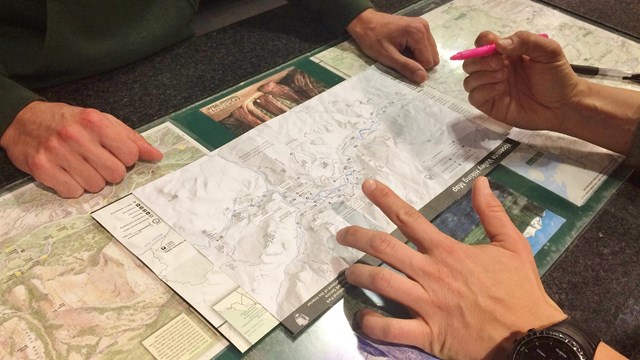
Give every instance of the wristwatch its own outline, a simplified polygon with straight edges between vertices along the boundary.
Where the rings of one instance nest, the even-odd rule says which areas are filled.
[[[530,329],[523,337],[517,340],[514,348],[508,358],[510,360],[533,360],[552,359],[575,360],[593,360],[596,349],[601,340],[600,338],[571,318],[568,318],[560,322],[547,328],[538,330],[534,329]]]

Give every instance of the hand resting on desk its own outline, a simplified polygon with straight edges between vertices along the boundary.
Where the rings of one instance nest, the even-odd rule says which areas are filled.
[[[351,226],[339,231],[336,238],[340,244],[356,248],[378,258],[397,270],[354,263],[346,272],[347,280],[354,285],[374,291],[407,307],[413,315],[411,319],[389,318],[371,310],[363,310],[358,315],[359,330],[369,337],[388,342],[416,346],[442,359],[505,359],[514,346],[514,341],[533,328],[540,329],[564,320],[567,316],[546,293],[540,280],[529,243],[513,224],[499,201],[492,192],[486,178],[482,177],[473,182],[472,203],[491,242],[483,245],[468,245],[457,241],[439,231],[415,209],[401,199],[386,186],[374,180],[365,181],[362,187],[364,194],[389,217],[398,228],[416,247],[417,251],[387,233]],[[603,342],[599,342],[594,359],[626,359]]]
[[[439,56],[436,44],[427,22],[419,17],[406,17],[378,12],[372,9],[368,9],[363,12],[348,25],[347,30],[356,41],[364,53],[379,62],[394,69],[411,81],[421,83],[427,80],[427,70],[439,65]]]
[[[387,318],[369,309],[358,314],[361,331],[372,338],[416,346],[443,359],[474,359],[505,358],[515,339],[531,328],[548,326],[564,319],[566,315],[547,295],[540,280],[529,243],[513,224],[490,188],[486,178],[480,178],[474,182],[472,197],[473,205],[492,243],[484,245],[468,245],[457,241],[439,231],[415,209],[401,199],[386,186],[374,180],[367,180],[362,186],[364,194],[390,218],[399,229],[419,250],[414,250],[389,234],[353,226],[340,230],[336,237],[340,244],[356,248],[378,258],[406,275],[400,274],[386,268],[355,264],[346,271],[347,280],[353,284],[373,291],[405,305],[414,314],[412,319]]]
[[[61,196],[67,198],[80,197],[85,191],[96,192],[102,190],[107,183],[118,183],[125,177],[127,167],[139,160],[159,161],[163,154],[153,147],[139,134],[111,115],[96,110],[77,107],[61,103],[53,103],[34,101],[20,111],[6,131],[0,138],[0,145],[5,149],[10,160],[21,170],[30,174],[37,180],[50,187]]]

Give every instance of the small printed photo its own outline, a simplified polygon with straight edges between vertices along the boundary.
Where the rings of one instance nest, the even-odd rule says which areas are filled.
[[[503,206],[516,227],[520,230],[530,243],[533,253],[536,254],[551,238],[565,222],[565,219],[549,210],[542,207],[533,201],[501,184],[494,182],[490,182],[491,189]],[[470,191],[434,219],[433,224],[444,233],[467,244],[484,244],[490,241],[485,232],[476,213],[473,209],[471,191]]]
[[[289,68],[236,93],[204,107],[199,110],[215,121],[230,129],[236,136],[240,135],[265,122],[287,111],[326,90],[325,86],[306,73],[296,68]]]

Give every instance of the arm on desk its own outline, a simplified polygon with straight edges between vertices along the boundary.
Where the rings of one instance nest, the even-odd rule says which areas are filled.
[[[476,46],[495,42],[499,53],[488,57],[465,60],[463,68],[469,75],[463,83],[469,94],[470,103],[491,117],[516,127],[532,130],[551,130],[579,138],[624,155],[630,155],[630,161],[639,164],[640,139],[633,140],[640,121],[640,92],[597,84],[578,77],[572,70],[559,44],[553,40],[540,37],[528,32],[518,32],[502,40],[491,32],[484,32],[477,37]]]

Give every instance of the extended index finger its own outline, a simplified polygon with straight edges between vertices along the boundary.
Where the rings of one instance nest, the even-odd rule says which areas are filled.
[[[403,200],[389,188],[385,185],[375,180],[366,180],[362,186],[363,192],[399,229],[409,240],[417,246],[419,251],[424,252],[441,247],[446,246],[449,239],[443,234],[412,206]]]

